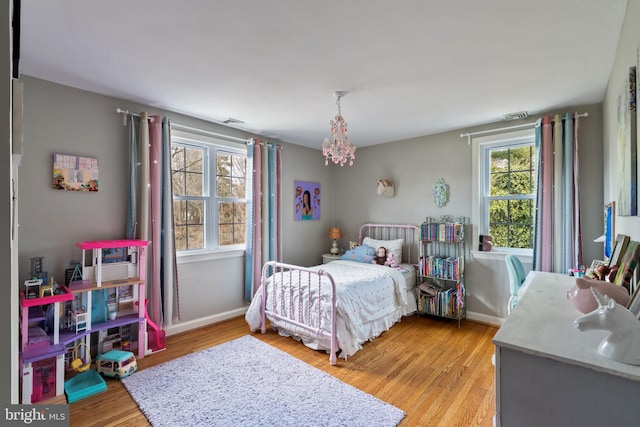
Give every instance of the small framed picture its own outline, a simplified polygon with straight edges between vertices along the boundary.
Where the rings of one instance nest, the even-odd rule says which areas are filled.
[[[619,234],[616,238],[608,266],[610,267],[619,266],[626,251],[627,247],[629,243],[630,237],[625,235]]]

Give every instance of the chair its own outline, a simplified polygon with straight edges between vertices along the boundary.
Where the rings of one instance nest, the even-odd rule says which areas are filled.
[[[507,255],[505,258],[509,278],[511,295],[508,303],[507,312],[509,316],[511,311],[516,305],[518,301],[518,291],[526,277],[525,271],[523,266],[519,259],[514,255]]]

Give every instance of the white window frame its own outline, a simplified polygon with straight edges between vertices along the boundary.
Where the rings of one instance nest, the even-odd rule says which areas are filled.
[[[247,154],[246,145],[199,134],[171,129],[171,144],[177,143],[205,150],[203,170],[204,172],[203,195],[204,205],[204,248],[188,250],[176,251],[178,258],[186,262],[196,262],[201,260],[225,258],[231,256],[244,254],[245,244],[231,245],[220,247],[218,243],[218,201],[242,201],[246,202],[246,198],[218,198],[215,193],[216,187],[216,168],[217,156],[218,152],[246,156]],[[174,200],[186,199],[190,197],[174,196]],[[186,256],[189,260],[185,261]]]
[[[482,258],[501,258],[509,254],[516,254],[524,261],[531,261],[533,254],[533,249],[509,248],[494,248],[493,252],[482,252],[478,251],[479,243],[479,236],[489,234],[488,193],[490,185],[489,178],[490,159],[489,154],[491,149],[500,148],[513,148],[524,145],[535,144],[535,128],[499,133],[492,135],[472,138],[472,174],[474,181],[472,201],[472,222],[477,225],[472,234],[472,251],[474,256]]]

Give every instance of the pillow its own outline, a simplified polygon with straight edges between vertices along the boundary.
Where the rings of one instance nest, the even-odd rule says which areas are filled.
[[[371,263],[375,256],[375,249],[371,247],[365,245],[361,245],[347,251],[345,253],[341,258],[343,260],[347,260],[366,263]]]
[[[372,247],[376,249],[382,246],[387,249],[387,254],[393,252],[398,263],[402,262],[402,248],[404,244],[404,239],[384,240],[379,240],[373,239],[369,237],[364,237],[362,244]]]

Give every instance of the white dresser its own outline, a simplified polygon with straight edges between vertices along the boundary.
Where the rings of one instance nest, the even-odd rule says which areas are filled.
[[[608,331],[577,331],[572,322],[582,315],[566,297],[566,292],[575,282],[575,278],[562,274],[530,272],[523,286],[518,304],[494,337],[495,353],[495,375],[496,407],[495,422],[496,427],[559,426],[601,427],[606,426],[640,426],[640,366],[628,365],[605,358],[597,353],[598,344],[608,335]]]

